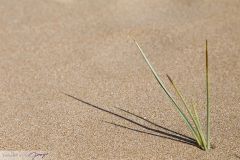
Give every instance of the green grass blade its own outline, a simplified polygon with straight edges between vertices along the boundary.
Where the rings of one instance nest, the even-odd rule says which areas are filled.
[[[209,98],[209,84],[208,69],[208,44],[206,39],[206,88],[207,104],[207,148],[210,149],[210,113]]]
[[[197,122],[197,120],[192,112],[187,105],[187,104],[184,98],[179,90],[175,84],[172,79],[168,74],[167,77],[169,80],[174,89],[177,94],[178,98],[179,97],[188,113],[190,116],[194,124],[196,129],[195,130],[195,134],[196,134],[199,141],[199,145],[203,147],[203,148],[207,148],[204,145],[204,137],[202,137],[201,130],[198,125]]]
[[[196,120],[197,124],[196,122],[197,126],[197,128],[198,128],[200,132],[199,132],[201,136],[203,141],[203,145],[205,149],[207,148],[207,144],[205,139],[201,125],[199,116],[198,115],[195,105],[191,105],[193,106],[193,110],[194,116]]]
[[[154,69],[147,58],[143,51],[137,42],[134,40],[135,43],[140,51],[140,52],[142,55],[144,59],[148,65],[155,78],[158,82],[159,84],[166,94],[170,99],[173,103],[176,109],[184,121],[191,131],[194,136],[197,137],[197,135],[196,135],[193,127],[186,116],[177,104],[173,97],[170,93],[166,88],[164,84],[163,83],[163,82],[159,77]]]

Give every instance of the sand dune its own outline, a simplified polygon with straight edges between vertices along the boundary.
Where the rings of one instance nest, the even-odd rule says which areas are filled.
[[[44,159],[59,160],[97,159],[122,160],[156,159],[189,160],[195,159],[204,160],[214,160],[237,159],[240,155],[239,143],[240,119],[239,97],[240,81],[240,1],[234,0],[211,0],[175,0],[171,1],[157,0],[45,0],[38,1],[27,0],[0,0],[0,124],[0,150],[40,150],[49,153]],[[201,117],[205,118],[204,52],[205,39],[209,40],[209,52],[212,117],[212,142],[216,148],[207,152],[202,151],[195,146],[177,141],[171,136],[167,138],[165,133],[174,133],[170,131],[163,131],[163,127],[188,137],[192,136],[172,106],[168,99],[161,90],[146,65],[129,35],[137,39],[156,69],[169,87],[166,77],[166,73],[172,76],[188,100],[195,100],[198,104],[198,108]],[[77,98],[68,97],[66,93]]]

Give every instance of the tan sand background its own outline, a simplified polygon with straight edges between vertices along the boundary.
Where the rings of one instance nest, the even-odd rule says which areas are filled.
[[[0,150],[41,150],[50,153],[47,158],[53,160],[73,160],[84,159],[117,160],[162,159],[185,160],[202,159],[235,160],[240,154],[240,91],[240,0],[234,0],[67,0],[0,0]],[[167,84],[166,73],[171,75],[189,101],[193,100],[197,102],[201,117],[205,118],[204,110],[205,102],[204,56],[205,39],[209,40],[209,52],[212,116],[212,142],[216,148],[206,153],[193,146],[111,125],[102,121],[113,122],[130,128],[157,134],[116,116],[89,106],[63,94],[63,92],[133,120],[151,128],[160,129],[155,126],[119,110],[113,107],[118,107],[132,112],[153,122],[183,134],[191,135],[188,130],[156,82],[129,36],[135,37],[143,48],[156,69]]]

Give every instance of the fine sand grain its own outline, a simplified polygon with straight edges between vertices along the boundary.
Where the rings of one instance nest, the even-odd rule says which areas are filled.
[[[40,150],[49,153],[45,160],[85,160],[89,159],[110,160],[138,160],[142,159],[165,160],[234,160],[240,157],[240,48],[240,0],[234,0],[66,0],[0,0],[0,150]],[[206,119],[205,110],[206,105],[204,68],[205,58],[205,40],[208,39],[209,47],[209,57],[210,91],[212,114],[211,142],[216,147],[206,153],[194,146],[161,137],[161,126],[179,133],[191,136],[188,129],[163,92],[154,78],[129,35],[135,38],[142,47],[160,76],[167,82],[166,72],[173,78],[189,102],[196,101],[202,120]],[[137,117],[118,108],[134,113]],[[75,96],[78,100],[66,95]]]

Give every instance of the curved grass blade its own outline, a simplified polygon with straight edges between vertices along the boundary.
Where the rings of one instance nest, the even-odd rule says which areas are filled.
[[[189,128],[196,139],[196,140],[198,139],[193,127],[192,124],[191,124],[186,116],[177,104],[173,97],[170,93],[166,88],[164,84],[163,83],[163,82],[159,77],[154,69],[147,58],[143,51],[137,42],[133,39],[144,59],[148,65],[155,78],[158,82],[159,84],[166,94],[170,99],[173,103],[175,107],[175,108],[178,112],[186,124]]]
[[[173,81],[169,75],[167,75],[167,77],[169,80],[174,89],[177,94],[178,97],[180,97],[180,99],[182,102],[184,106],[191,118],[195,126],[194,130],[196,135],[197,135],[198,143],[199,141],[199,147],[200,145],[202,149],[206,149],[206,144],[204,138],[201,133],[201,129],[199,127],[197,120],[192,112],[187,105],[187,104],[184,98],[181,93],[178,89],[176,85],[175,85]]]
[[[193,110],[194,116],[196,120],[197,124],[196,122],[197,125],[197,128],[199,128],[199,132],[201,136],[203,141],[203,145],[206,150],[207,148],[207,143],[205,138],[203,132],[200,121],[200,119],[197,112],[195,105],[191,105],[193,106]]]

